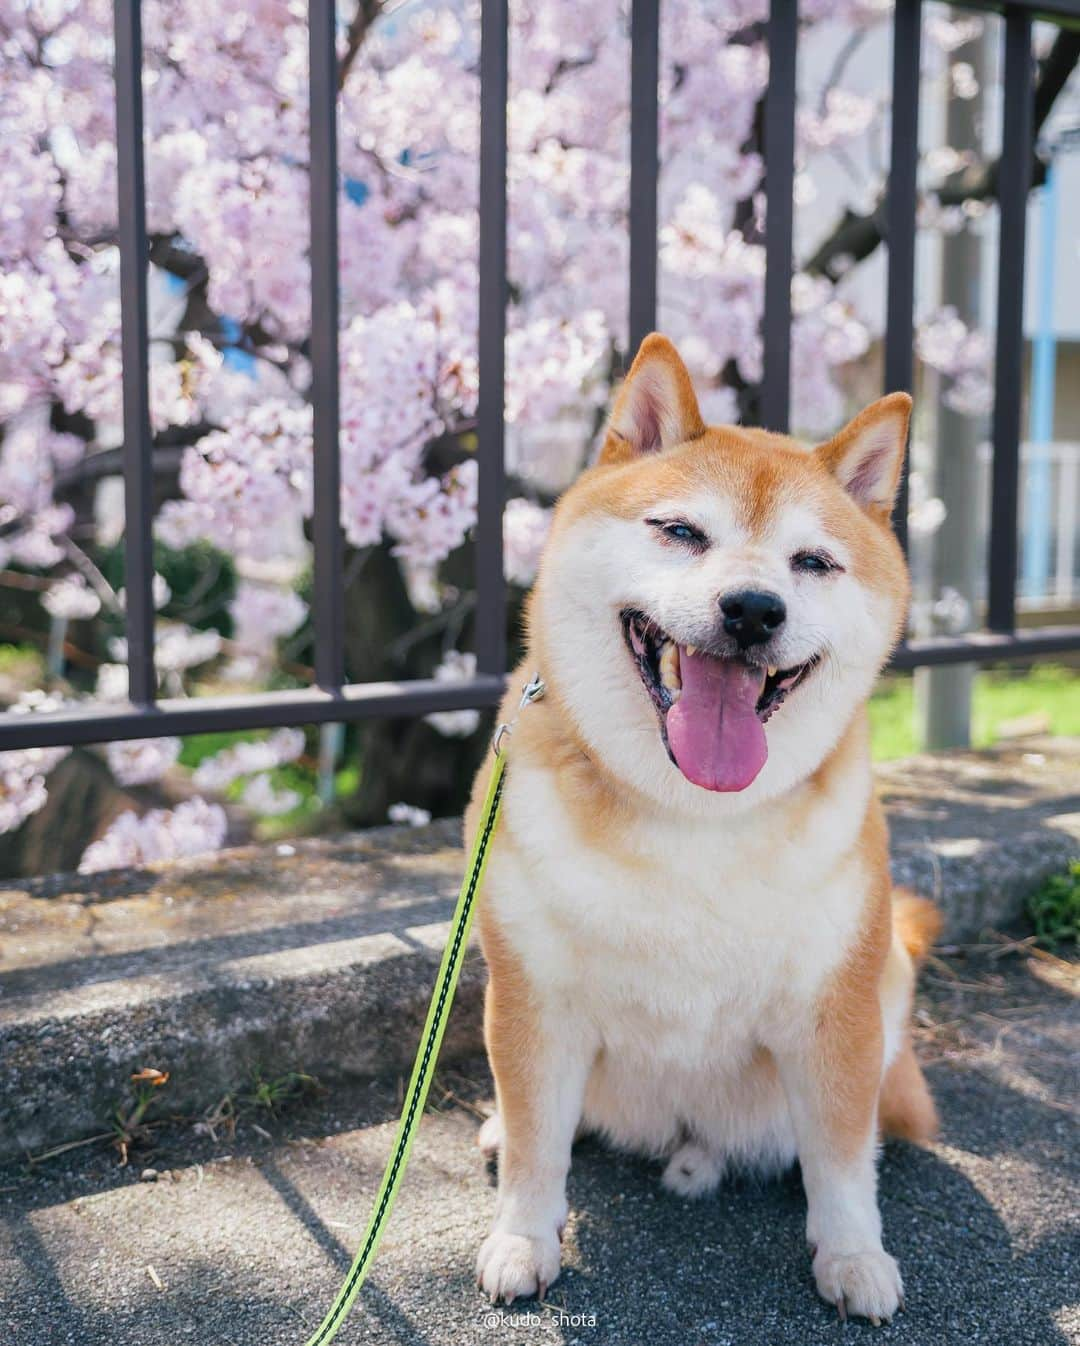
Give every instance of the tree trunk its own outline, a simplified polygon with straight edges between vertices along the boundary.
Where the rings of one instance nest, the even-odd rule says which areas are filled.
[[[384,825],[389,806],[399,801],[422,807],[436,817],[462,813],[474,775],[489,745],[494,713],[482,712],[479,728],[467,737],[447,737],[422,719],[392,719],[361,723],[354,737],[360,763],[360,781],[356,794],[340,802],[343,814],[353,826]],[[447,645],[465,650],[471,647],[473,625],[470,611],[456,633],[450,611],[429,619],[413,610],[397,563],[384,543],[372,550],[347,594],[346,657],[350,678],[357,681],[430,677]],[[443,567],[444,577],[468,594],[473,584],[474,549],[467,545]],[[511,633],[517,629],[517,607],[513,603],[508,615]],[[510,657],[515,662],[518,653],[512,643]],[[420,636],[426,622],[432,629]]]

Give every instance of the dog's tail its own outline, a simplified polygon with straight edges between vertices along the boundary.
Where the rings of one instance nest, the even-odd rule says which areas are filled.
[[[923,960],[941,932],[943,922],[941,913],[932,901],[918,896],[903,887],[893,890],[892,907],[894,929],[916,965]]]

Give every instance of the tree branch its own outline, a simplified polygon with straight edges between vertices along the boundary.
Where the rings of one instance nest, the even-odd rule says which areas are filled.
[[[870,215],[863,215],[847,210],[830,235],[807,262],[805,268],[810,274],[823,275],[835,281],[854,263],[861,262],[871,255],[886,237],[885,194]],[[1035,91],[1032,152],[1034,159],[1033,185],[1040,185],[1045,179],[1046,167],[1033,150],[1039,134],[1056,100],[1080,58],[1080,32],[1062,28],[1041,64]],[[966,201],[997,199],[999,160],[994,160],[953,176],[935,195],[942,207],[957,206]]]
[[[337,87],[339,93],[343,89],[368,32],[382,11],[384,0],[358,0],[357,10],[348,28],[346,50],[338,66]]]
[[[87,483],[97,481],[107,476],[121,475],[123,471],[123,445],[88,455],[70,467],[57,472],[54,481],[56,495],[61,496]],[[152,470],[156,475],[178,472],[185,449],[216,428],[211,423],[201,422],[196,425],[170,427],[155,440],[152,450]]]

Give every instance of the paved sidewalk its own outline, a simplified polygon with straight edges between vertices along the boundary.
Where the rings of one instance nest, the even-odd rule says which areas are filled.
[[[906,1273],[909,1311],[882,1329],[838,1321],[814,1294],[803,1239],[803,1201],[796,1176],[772,1184],[730,1183],[706,1201],[692,1205],[661,1191],[656,1166],[612,1154],[588,1140],[575,1153],[565,1270],[547,1304],[488,1310],[472,1283],[472,1260],[492,1209],[493,1190],[474,1144],[477,1106],[491,1089],[482,1061],[443,1075],[443,1110],[425,1118],[399,1204],[374,1271],[340,1342],[411,1346],[559,1342],[599,1346],[805,1346],[861,1339],[925,1346],[1055,1346],[1080,1342],[1080,1141],[1075,1108],[1080,1038],[1076,968],[1023,953],[996,958],[989,953],[931,961],[920,997],[919,1044],[944,1116],[943,1140],[927,1151],[890,1145],[883,1160],[881,1186],[887,1240]],[[242,1120],[233,1138],[194,1135],[191,1123],[166,1126],[126,1170],[105,1146],[72,1151],[33,1170],[0,1170],[0,1340],[7,1346],[301,1346],[335,1292],[361,1232],[391,1139],[398,1081],[390,1080],[312,1102],[278,1119]],[[151,1163],[160,1172],[156,1182],[138,1179]]]
[[[362,1077],[408,1069],[464,865],[456,820],[442,820],[422,829],[401,828],[238,849],[144,869],[82,876],[57,875],[0,889],[0,1163],[94,1133],[128,1093],[131,1072],[145,1066],[168,1071],[170,1107],[196,1113],[248,1079],[255,1068],[272,1075],[303,1068],[336,1089]],[[993,751],[920,757],[883,765],[876,774],[890,819],[894,877],[937,901],[950,939],[975,939],[984,928],[1013,921],[1038,883],[1080,853],[1080,737],[1007,744]],[[475,952],[468,957],[443,1057],[463,1059],[479,1050],[483,969]]]

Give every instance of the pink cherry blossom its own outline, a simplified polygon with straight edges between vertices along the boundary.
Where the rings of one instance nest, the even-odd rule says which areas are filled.
[[[260,583],[242,579],[238,583],[235,596],[227,606],[233,621],[233,641],[246,652],[265,660],[271,655],[278,640],[295,632],[305,619],[308,607],[294,591],[271,583]]]
[[[302,801],[300,794],[292,789],[275,789],[268,773],[262,773],[252,778],[245,787],[241,797],[244,805],[258,815],[275,816],[291,812],[299,806]]]
[[[431,813],[425,809],[403,802],[399,802],[388,806],[388,821],[394,824],[415,827],[426,826],[431,820]]]
[[[438,732],[448,737],[467,737],[477,730],[480,720],[480,712],[472,708],[453,711],[434,712],[425,717],[427,723],[431,724]],[[474,653],[451,650],[446,653],[434,672],[434,679],[439,682],[454,682],[465,681],[475,676],[477,661]]]
[[[233,644],[198,624],[158,618],[155,657],[163,692],[181,697],[208,676],[266,683],[280,641],[304,640],[307,608],[299,593],[313,550],[307,7],[277,0],[234,0],[228,7],[143,0],[147,224],[152,238],[150,419],[167,481],[180,454],[178,483],[153,520],[155,539],[173,550],[207,542],[230,558]],[[352,554],[385,544],[397,559],[414,606],[433,616],[460,595],[443,564],[469,539],[477,515],[479,6],[390,5],[350,48],[351,4],[341,8],[339,134],[341,528]],[[125,605],[72,551],[112,545],[100,504],[119,479],[71,490],[71,481],[122,444],[121,362],[112,14],[110,0],[0,0],[0,561],[44,575],[43,610],[57,619],[113,618]],[[629,10],[624,0],[577,4],[523,0],[511,7],[508,187],[508,282],[505,409],[512,489],[504,520],[506,577],[521,588],[533,581],[555,494],[586,462],[628,350]],[[736,384],[762,379],[764,165],[754,131],[768,79],[767,0],[664,0],[660,54],[659,323],[683,349],[709,420],[737,419]],[[847,371],[879,336],[845,283],[797,274],[793,288],[792,410],[796,431],[827,434],[850,412]],[[842,79],[799,100],[797,190],[806,201],[822,158],[876,144],[880,108]],[[86,854],[89,867],[172,854],[225,832],[211,805],[191,800],[192,808],[121,819]],[[969,415],[985,411],[991,391],[987,342],[944,311],[921,326],[918,354],[945,379],[947,404]],[[303,735],[285,732],[217,754],[194,773],[200,789],[220,790],[244,776],[249,806],[267,814],[283,799],[265,773],[303,751]],[[869,31],[888,20],[884,0],[803,0],[799,18],[806,34]],[[11,756],[0,794],[0,827],[43,802],[41,761]],[[172,739],[106,750],[122,783],[146,783],[169,764]],[[928,61],[941,67],[984,21],[927,14]],[[112,639],[95,694],[113,703],[126,698],[125,640]],[[954,231],[972,216],[923,193],[923,224]],[[445,733],[473,732],[473,711],[431,718]],[[469,677],[469,655],[451,650],[435,677]],[[872,173],[846,203],[868,210],[881,186]],[[926,166],[933,180],[957,166],[940,155]],[[957,65],[948,76],[962,93],[972,82]],[[155,580],[155,606],[170,602]]]
[[[118,783],[125,786],[148,784],[161,778],[175,762],[181,749],[181,741],[173,736],[107,744],[105,751],[106,759],[111,770]]]
[[[102,836],[87,847],[78,866],[80,872],[87,873],[134,866],[197,855],[221,848],[226,836],[227,820],[224,808],[195,796],[171,810],[154,809],[140,817],[131,810],[119,815]]]
[[[88,619],[96,615],[101,607],[101,599],[89,586],[81,574],[76,573],[54,583],[42,597],[42,605],[51,616],[68,620]]]
[[[197,789],[220,792],[239,777],[267,771],[286,762],[294,761],[304,750],[304,733],[297,729],[282,729],[261,740],[237,743],[204,760],[194,772],[193,781]]]
[[[549,530],[552,511],[523,498],[517,497],[508,500],[504,513],[504,567],[507,580],[524,588],[529,587],[535,578],[540,556]]]
[[[14,830],[28,817],[42,808],[47,801],[45,779],[51,770],[69,754],[67,748],[39,749],[0,752],[0,834]]]

